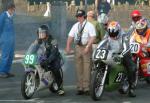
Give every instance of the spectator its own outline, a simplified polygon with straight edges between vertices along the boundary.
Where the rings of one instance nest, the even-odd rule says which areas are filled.
[[[69,36],[67,42],[66,49],[66,53],[70,53],[71,52],[71,48],[70,48],[73,41],[74,39],[75,45],[75,59],[76,63],[77,79],[77,95],[81,95],[86,94],[84,95],[89,95],[90,76],[91,70],[91,63],[92,49],[92,45],[96,36],[96,34],[95,29],[93,25],[87,21],[86,20],[86,14],[84,10],[78,10],[76,14],[76,15],[78,22],[74,24],[70,32],[69,31]]]
[[[13,17],[15,10],[15,5],[13,3],[9,3],[7,7],[7,11],[4,11],[0,16],[0,44],[2,52],[1,53],[0,68],[0,78],[2,78],[13,77],[14,75],[10,73],[10,71],[13,59],[14,54],[15,42],[15,34],[13,21]]]
[[[107,2],[107,0],[95,0],[95,4],[97,13],[97,15],[102,15],[100,14],[104,13],[108,15],[111,9],[110,3]]]
[[[98,43],[100,42],[105,34],[105,31],[103,25],[102,27],[102,23],[101,25],[96,19],[95,21],[94,15],[94,11],[90,10],[92,11],[88,11],[87,16],[87,20],[94,25],[96,32],[96,38],[93,45],[93,49],[95,49],[96,48]]]

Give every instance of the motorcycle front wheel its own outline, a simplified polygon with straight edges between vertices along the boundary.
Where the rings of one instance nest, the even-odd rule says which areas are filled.
[[[24,98],[25,99],[31,99],[35,92],[37,87],[36,88],[36,83],[35,76],[34,72],[26,72],[28,73],[24,73],[26,74],[24,75],[22,80],[21,83],[21,91],[22,95]]]
[[[100,100],[103,94],[104,90],[105,83],[102,83],[102,82],[104,78],[104,73],[102,69],[97,69],[93,71],[92,76],[91,85],[90,92],[92,93],[90,93],[93,100],[98,101],[96,100]]]

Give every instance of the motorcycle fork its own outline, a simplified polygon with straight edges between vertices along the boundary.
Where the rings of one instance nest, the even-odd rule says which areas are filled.
[[[108,71],[108,65],[106,65],[105,69],[104,74],[101,85],[104,85],[107,75]]]

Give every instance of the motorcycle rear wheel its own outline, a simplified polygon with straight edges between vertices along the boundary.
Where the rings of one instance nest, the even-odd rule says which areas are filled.
[[[93,100],[96,101],[100,100],[102,97],[104,90],[104,88],[105,84],[101,84],[102,81],[104,76],[104,71],[103,73],[102,69],[100,69],[96,70],[98,69],[94,70],[92,75],[91,86],[90,90],[91,94],[90,94]]]
[[[36,83],[35,76],[34,72],[26,72],[28,73],[24,73],[26,74],[24,75],[22,80],[21,83],[21,91],[22,95],[24,98],[25,99],[31,99],[35,92],[37,87]]]

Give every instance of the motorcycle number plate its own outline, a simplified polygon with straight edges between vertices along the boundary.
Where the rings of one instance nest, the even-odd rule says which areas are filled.
[[[105,60],[107,58],[108,52],[106,49],[97,49],[95,53],[94,58],[97,59]]]
[[[34,65],[36,62],[36,55],[34,54],[27,54],[26,56],[25,54],[24,60],[24,64],[29,65]]]
[[[140,48],[140,44],[138,43],[131,43],[130,46],[131,53],[135,53],[135,54],[139,52]]]

